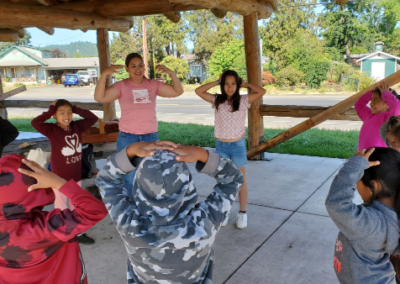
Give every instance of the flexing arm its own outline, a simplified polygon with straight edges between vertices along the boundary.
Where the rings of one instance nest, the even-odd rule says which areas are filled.
[[[211,82],[206,84],[199,87],[195,90],[195,93],[204,100],[212,104],[213,104],[214,100],[214,95],[208,92],[209,88],[210,90],[211,88],[219,85],[218,81],[214,81],[216,82]]]
[[[94,97],[95,100],[100,103],[109,103],[114,101],[118,99],[119,95],[119,91],[116,87],[111,86],[106,89],[106,84],[107,76],[108,76],[116,72],[117,69],[121,69],[125,67],[122,65],[112,65],[104,70],[102,73],[95,90]]]
[[[183,94],[184,91],[182,86],[178,78],[174,72],[163,65],[156,65],[156,70],[162,73],[168,74],[171,78],[173,83],[172,84],[172,85],[167,84],[163,84],[160,90],[159,95],[159,96],[172,98],[173,97],[177,97]]]
[[[250,89],[250,93],[248,95],[248,99],[249,103],[251,103],[259,99],[263,96],[265,95],[266,91],[264,88],[251,84],[244,82],[242,78],[242,83],[241,87]]]
[[[55,101],[50,106],[48,111],[43,113],[35,118],[31,121],[31,124],[37,131],[46,136],[50,133],[52,128],[52,124],[45,123],[45,121],[46,121],[52,117],[56,112]]]
[[[84,109],[80,108],[75,105],[74,106],[73,112],[79,115],[83,118],[85,119],[77,121],[76,122],[81,132],[83,132],[97,122],[99,118],[93,113],[89,110]]]
[[[372,117],[371,110],[367,105],[371,100],[373,91],[370,91],[359,98],[356,102],[354,106],[357,113],[361,120],[364,121],[371,117]]]

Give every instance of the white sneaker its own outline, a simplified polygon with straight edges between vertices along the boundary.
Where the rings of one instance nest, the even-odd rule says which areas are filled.
[[[223,226],[223,227],[228,225],[230,217],[230,212],[227,212],[226,216],[221,226]]]
[[[243,229],[247,227],[247,213],[243,213],[239,212],[237,216],[236,223],[236,227],[239,229]]]

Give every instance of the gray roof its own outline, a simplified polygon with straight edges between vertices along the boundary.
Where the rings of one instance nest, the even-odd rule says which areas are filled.
[[[98,57],[90,57],[86,58],[48,58],[44,59],[47,63],[48,65],[44,68],[49,69],[57,69],[68,68],[75,69],[92,67],[99,66],[99,61]]]
[[[26,53],[27,54],[31,57],[35,59],[40,62],[46,63],[46,62],[43,58],[38,56],[30,51],[29,48],[22,47],[18,46],[17,49],[19,49]]]
[[[40,63],[36,63],[31,61],[25,60],[7,60],[9,61],[0,62],[0,67],[10,67],[27,66],[42,66]]]

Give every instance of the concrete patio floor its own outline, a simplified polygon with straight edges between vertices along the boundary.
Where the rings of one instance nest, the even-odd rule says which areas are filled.
[[[334,244],[338,230],[327,214],[324,204],[331,182],[345,160],[338,159],[267,153],[273,161],[249,161],[246,178],[248,183],[249,193],[247,212],[248,212],[248,228],[244,230],[235,229],[235,221],[239,206],[236,202],[233,207],[229,225],[221,229],[217,236],[215,247],[215,263],[213,283],[218,284],[226,283],[231,284],[238,283],[255,284],[270,283],[323,284],[338,283],[333,268],[333,256]],[[81,246],[88,273],[89,283],[126,283],[126,253],[124,245],[109,216],[86,233],[96,239],[96,244],[91,246]],[[201,200],[212,192],[215,181],[208,176],[197,173],[191,163],[190,168]]]

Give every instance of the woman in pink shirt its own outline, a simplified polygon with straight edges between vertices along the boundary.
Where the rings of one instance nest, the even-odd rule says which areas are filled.
[[[245,173],[247,162],[245,139],[246,130],[245,125],[247,110],[251,105],[252,102],[262,97],[267,92],[261,87],[244,82],[235,71],[227,70],[221,75],[219,80],[204,85],[196,89],[196,94],[206,101],[212,104],[215,111],[214,134],[216,141],[216,153],[220,154],[222,157],[231,159],[235,165],[243,174],[244,178],[244,182],[239,192],[240,210],[236,219],[236,224],[237,228],[243,229],[247,227],[247,216],[246,212],[247,194],[247,185],[245,177]],[[217,85],[221,85],[221,95],[214,95],[208,92],[209,89]],[[241,96],[239,92],[240,88],[248,88],[251,92],[247,95]],[[228,224],[230,213],[228,212],[222,226],[226,226]]]
[[[102,72],[101,77],[96,88],[94,96],[95,100],[100,103],[109,103],[118,99],[121,109],[121,116],[119,124],[120,131],[117,142],[117,150],[118,152],[135,142],[153,142],[159,140],[158,133],[158,125],[155,108],[157,96],[173,98],[183,94],[183,88],[177,76],[169,69],[162,65],[155,66],[158,72],[169,74],[173,82],[172,86],[155,80],[150,80],[144,77],[145,69],[145,65],[141,56],[137,53],[130,53],[125,60],[125,66],[119,65],[110,66]],[[106,81],[106,77],[114,73],[123,66],[129,74],[129,78],[120,81],[105,89]],[[135,171],[124,176],[124,182],[127,189],[130,194],[132,193],[132,187]]]
[[[386,147],[385,143],[380,136],[380,128],[382,124],[388,120],[391,116],[395,116],[399,114],[400,101],[389,91],[389,85],[382,80],[378,88],[369,92],[362,96],[355,104],[355,108],[359,117],[363,122],[360,133],[359,138],[358,151],[375,147]],[[370,107],[367,106],[371,100]]]

